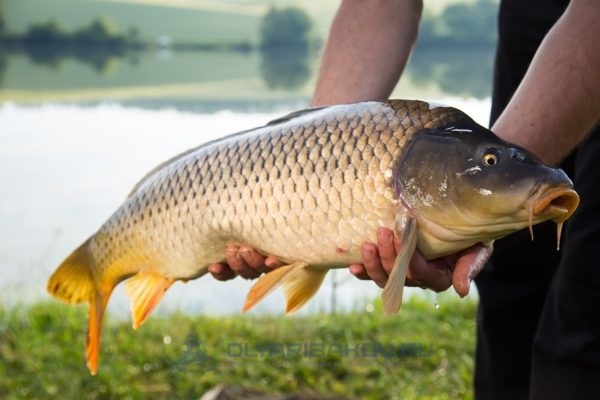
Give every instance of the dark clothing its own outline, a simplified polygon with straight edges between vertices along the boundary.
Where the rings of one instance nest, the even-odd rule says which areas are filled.
[[[600,392],[600,313],[598,301],[600,297],[600,196],[595,195],[594,186],[600,186],[600,168],[593,162],[600,157],[600,129],[596,129],[573,155],[565,160],[562,166],[572,178],[582,201],[578,210],[566,225],[560,252],[556,252],[556,226],[551,222],[534,227],[535,241],[531,242],[529,232],[525,230],[496,242],[491,262],[477,277],[476,282],[480,295],[480,304],[478,312],[475,394],[477,399],[551,399],[596,398]],[[539,44],[567,6],[568,1],[556,0],[502,0],[498,21],[499,38],[496,56],[491,123],[499,116],[522,79]]]

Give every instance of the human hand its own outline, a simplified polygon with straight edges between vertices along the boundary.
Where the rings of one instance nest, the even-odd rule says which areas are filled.
[[[446,290],[452,285],[457,293],[462,297],[468,295],[470,283],[484,266],[491,256],[493,248],[477,244],[471,247],[451,255],[427,261],[420,252],[416,251],[412,258],[407,275],[406,286],[417,286],[431,289],[438,292]],[[398,251],[401,245],[391,230],[382,227],[377,233],[377,244],[367,242],[362,246],[363,264],[354,264],[349,267],[351,273],[360,279],[373,280],[379,286],[383,288],[387,281],[395,260]]]
[[[436,259],[427,261],[417,250],[413,256],[407,275],[406,285],[424,287],[438,292],[446,290],[452,285],[457,293],[462,297],[468,294],[471,282],[488,261],[492,253],[492,248],[478,244],[460,252]],[[354,264],[349,267],[350,272],[360,279],[372,280],[379,286],[384,288],[394,263],[398,250],[401,245],[392,231],[386,228],[380,228],[377,233],[377,244],[367,242],[362,246],[363,264]],[[208,270],[215,279],[224,281],[232,279],[238,275],[248,279],[253,279],[284,264],[272,256],[265,256],[248,246],[235,246],[231,245],[226,250],[226,263],[216,263],[208,266]]]
[[[227,247],[225,251],[226,255],[226,263],[216,263],[208,265],[208,272],[216,279],[224,281],[232,279],[238,275],[246,279],[254,279],[261,275],[285,264],[275,258],[270,256],[264,256],[249,246],[241,245],[240,246],[232,245]]]

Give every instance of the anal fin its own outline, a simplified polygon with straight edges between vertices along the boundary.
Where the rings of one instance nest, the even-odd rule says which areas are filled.
[[[305,266],[304,268],[298,269],[291,274],[288,275],[282,282],[283,289],[286,299],[286,313],[292,313],[298,310],[309,300],[316,294],[322,283],[327,272],[327,270],[318,270]]]
[[[159,303],[167,290],[173,284],[174,280],[169,278],[164,277],[158,273],[149,271],[142,271],[133,276],[125,285],[125,289],[126,293],[131,300],[131,307],[133,322],[133,329],[139,328]]]
[[[247,296],[243,311],[246,312],[280,285],[283,287],[284,292],[286,299],[286,313],[291,313],[296,311],[302,307],[318,290],[328,270],[319,270],[310,268],[306,262],[298,262],[278,268],[260,277],[250,290]]]

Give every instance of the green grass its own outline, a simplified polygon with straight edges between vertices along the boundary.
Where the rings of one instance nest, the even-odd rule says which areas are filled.
[[[445,299],[437,310],[431,301],[414,298],[405,304],[399,316],[386,318],[378,305],[373,312],[357,312],[331,315],[319,314],[295,317],[238,315],[223,317],[191,316],[179,314],[151,318],[139,331],[132,331],[130,323],[109,318],[104,329],[99,375],[91,377],[85,366],[83,347],[85,336],[86,314],[84,307],[70,307],[54,302],[0,311],[0,398],[146,399],[199,398],[202,393],[219,383],[259,389],[271,392],[306,392],[366,399],[451,399],[471,397],[474,345],[474,317],[476,304],[472,301]]]

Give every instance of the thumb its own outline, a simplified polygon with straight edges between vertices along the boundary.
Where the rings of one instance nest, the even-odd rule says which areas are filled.
[[[477,244],[463,251],[457,259],[455,268],[452,277],[452,284],[455,290],[460,297],[465,297],[469,292],[471,282],[483,268],[490,258],[493,251],[493,245],[485,246],[481,244]]]

